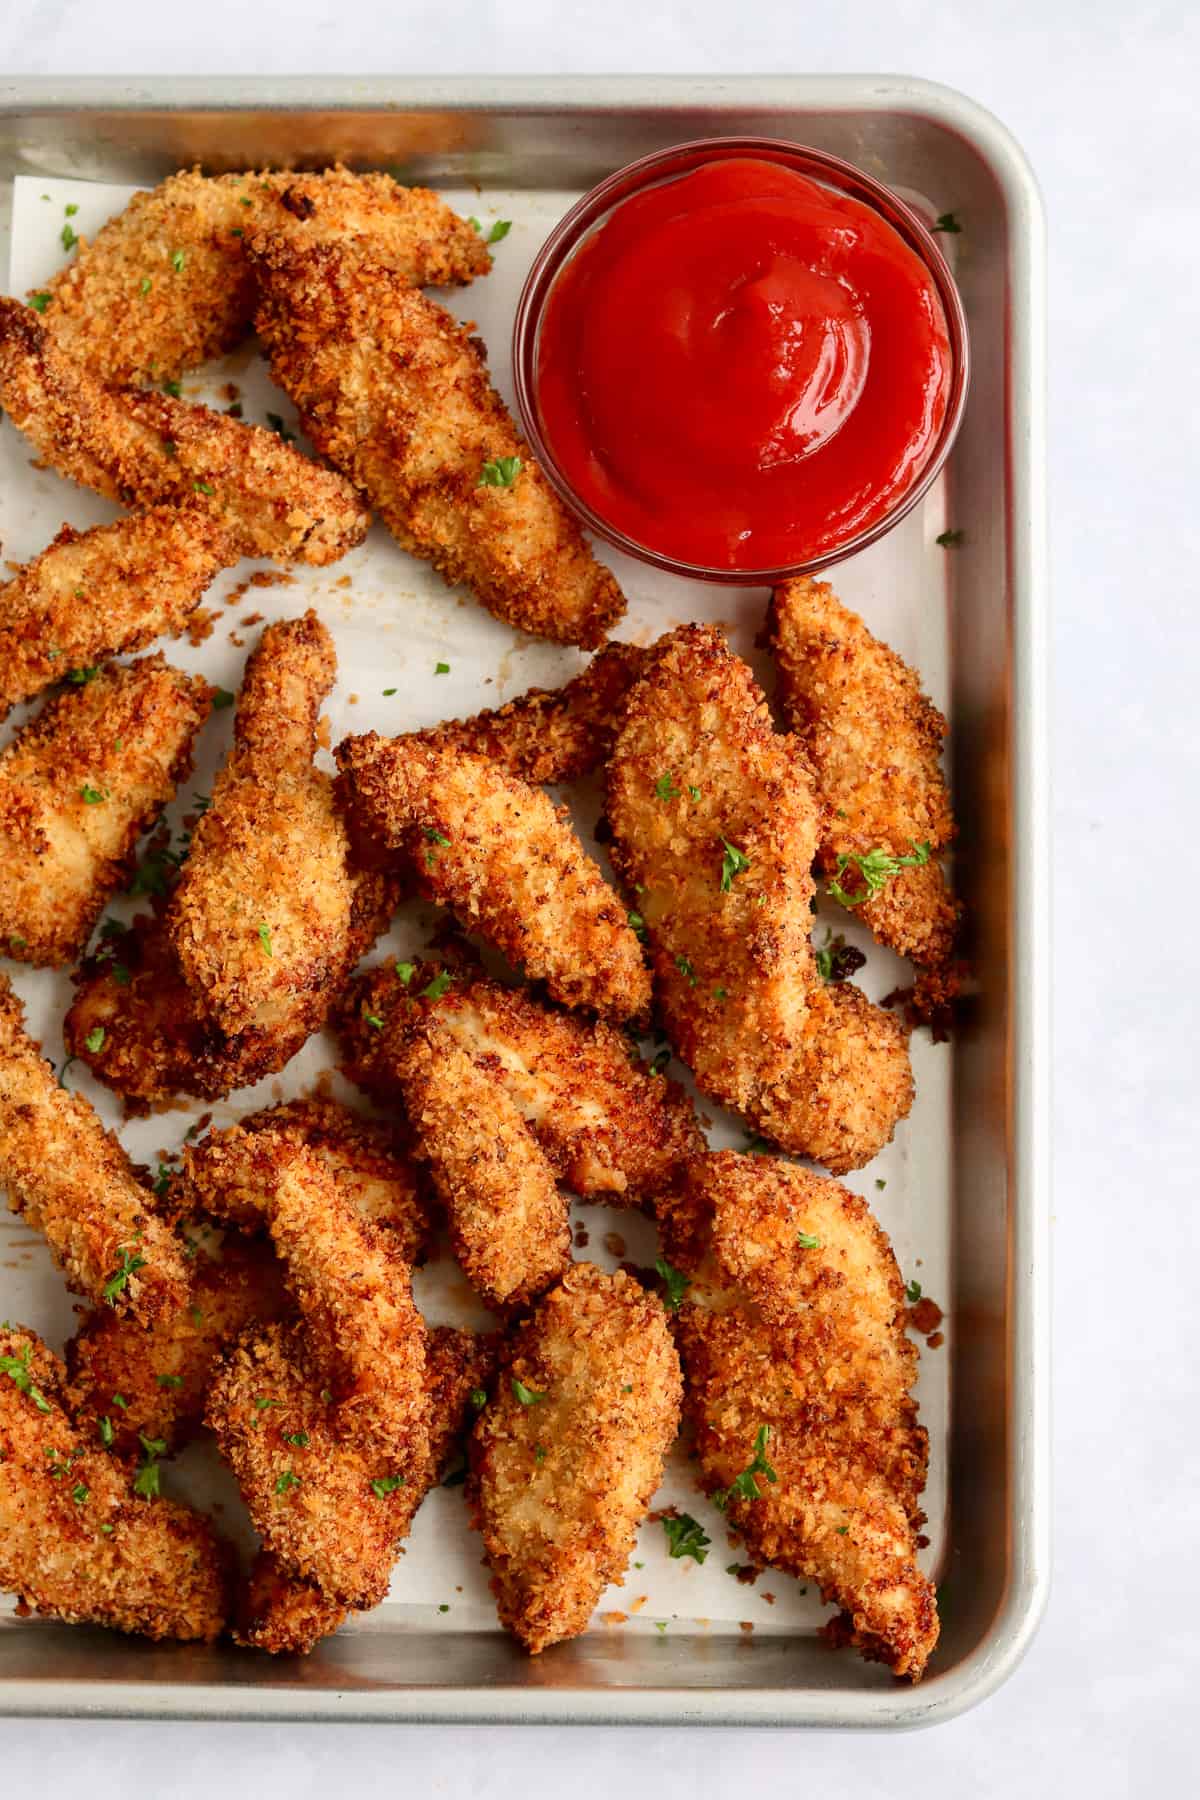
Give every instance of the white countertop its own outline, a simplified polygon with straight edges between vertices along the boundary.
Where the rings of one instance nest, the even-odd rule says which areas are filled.
[[[361,0],[290,0],[286,11],[220,0],[183,8],[149,0],[9,0],[0,11],[0,70],[7,74],[146,73],[905,72],[951,83],[997,112],[1024,145],[1044,186],[1050,227],[1056,817],[1056,1507],[1055,1584],[1047,1619],[1023,1666],[991,1702],[935,1731],[896,1737],[677,1731],[456,1730],[5,1723],[0,1748],[0,1791],[13,1798],[86,1789],[91,1800],[146,1794],[372,1795],[384,1789],[420,1796],[628,1795],[630,1800],[833,1792],[886,1799],[1183,1793],[1197,1780],[1200,1658],[1200,1356],[1187,1322],[1197,1314],[1197,934],[1190,921],[1200,866],[1195,798],[1200,791],[1200,415],[1196,321],[1200,255],[1195,114],[1200,17],[1184,0],[1011,0],[1003,7],[910,0],[860,0],[856,7],[809,9],[781,0],[696,0],[667,9],[621,0],[424,0],[387,7]]]

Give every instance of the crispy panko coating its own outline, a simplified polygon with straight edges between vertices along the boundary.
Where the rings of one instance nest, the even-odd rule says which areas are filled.
[[[159,393],[107,389],[49,335],[38,316],[15,300],[0,297],[0,403],[43,460],[62,475],[132,508],[177,502],[205,494],[238,554],[325,566],[361,542],[369,525],[369,513],[345,478],[309,460],[271,431]]]
[[[430,1333],[427,1373],[429,1401],[429,1457],[425,1469],[393,1494],[397,1548],[407,1535],[424,1494],[447,1473],[468,1419],[473,1418],[496,1363],[496,1344],[491,1338],[440,1326]],[[234,1636],[238,1643],[277,1654],[307,1654],[321,1638],[339,1629],[350,1609],[325,1595],[314,1581],[289,1573],[274,1554],[264,1551],[257,1556],[239,1606]],[[349,1504],[351,1516],[366,1511],[373,1516],[379,1497],[354,1484]]]
[[[76,257],[41,290],[51,297],[42,314],[61,349],[110,385],[164,382],[235,346],[251,330],[256,283],[243,250],[247,234],[274,213],[278,194],[307,239],[367,236],[374,256],[417,286],[465,282],[489,269],[491,260],[478,232],[428,189],[404,188],[384,173],[356,174],[340,166],[318,174],[249,172],[208,179],[196,169],[176,173],[151,191],[141,191],[90,240],[80,240]]]
[[[315,1150],[278,1131],[261,1130],[239,1143],[214,1139],[209,1148],[206,1201],[215,1217],[222,1218],[222,1162],[231,1162],[233,1217],[242,1219],[249,1194],[262,1195],[262,1215],[284,1269],[284,1277],[304,1319],[309,1360],[331,1395],[336,1426],[404,1468],[426,1454],[425,1327],[412,1299],[410,1269],[391,1234],[359,1215],[326,1161]]]
[[[106,658],[145,647],[157,636],[180,634],[214,575],[237,559],[222,526],[205,499],[194,497],[191,501],[154,507],[80,534],[65,524],[49,547],[0,588],[0,714],[65,677],[80,684]]]
[[[262,1162],[253,1154],[256,1134],[268,1131],[309,1149],[327,1166],[339,1189],[358,1216],[386,1230],[406,1263],[419,1264],[428,1252],[434,1222],[408,1151],[408,1140],[392,1123],[368,1118],[335,1100],[297,1099],[245,1116],[237,1124],[184,1147],[182,1195],[187,1206],[201,1212],[215,1213],[247,1230],[261,1229],[270,1194],[264,1191]]]
[[[664,1220],[667,1255],[696,1277],[677,1324],[686,1377],[685,1411],[694,1428],[703,1488],[723,1498],[727,1515],[756,1558],[820,1585],[823,1598],[844,1609],[834,1635],[913,1680],[919,1679],[938,1636],[935,1592],[915,1560],[929,1444],[910,1391],[916,1377],[917,1352],[905,1336],[905,1292],[890,1244],[862,1199],[840,1185],[782,1161],[724,1152],[693,1164],[686,1194]]]
[[[622,1022],[648,1014],[651,983],[625,909],[579,841],[564,809],[556,809],[547,796],[486,758],[426,746],[415,739],[387,739],[372,733],[345,739],[336,749],[341,791],[357,844],[408,857],[422,894],[449,907],[466,930],[475,930],[532,979],[544,981],[551,996],[565,1005],[585,1007]]]
[[[919,964],[936,968],[952,958],[959,907],[949,893],[940,859],[956,832],[941,757],[947,722],[921,690],[919,676],[837,599],[828,583],[802,578],[784,583],[772,595],[767,634],[779,668],[779,694],[787,724],[801,739],[826,810],[819,848],[820,871],[854,903],[853,909],[880,941]],[[914,855],[923,846],[931,857],[923,865],[902,867],[872,893],[859,860],[879,850],[894,858]]]
[[[190,1283],[186,1303],[173,1312],[164,1312],[148,1326],[100,1307],[86,1314],[66,1350],[72,1413],[80,1430],[90,1439],[104,1443],[118,1456],[137,1457],[140,1437],[161,1441],[169,1453],[190,1440],[201,1422],[205,1398],[218,1354],[252,1324],[270,1324],[293,1311],[278,1262],[267,1242],[226,1235],[217,1255],[197,1247],[189,1269]]]
[[[433,964],[388,965],[368,969],[352,983],[336,1015],[351,1078],[384,1105],[403,1100],[399,1077],[412,1038],[432,1017],[440,1034],[468,1053],[499,1084],[533,1130],[557,1178],[582,1197],[632,1205],[647,1203],[672,1185],[680,1164],[703,1151],[706,1142],[685,1090],[644,1063],[625,1034],[602,1021],[592,1021],[542,1005],[522,989],[507,988],[470,968],[449,982]],[[436,998],[426,994],[432,981]]]
[[[127,666],[107,664],[81,685],[73,685],[52,696],[0,754],[0,908],[8,955],[41,966],[61,966],[81,952],[107,900],[123,885],[132,868],[135,845],[191,769],[193,742],[209,711],[209,688],[201,678],[186,676],[156,655]]]
[[[487,1305],[501,1312],[524,1305],[561,1277],[570,1259],[571,1234],[567,1202],[559,1190],[549,1160],[504,1085],[440,1028],[435,1015],[410,1042],[397,1073],[419,1154],[427,1164],[448,1220],[452,1249],[463,1271]]]
[[[212,1641],[222,1632],[228,1612],[231,1559],[206,1518],[171,1500],[138,1498],[132,1489],[130,1472],[90,1437],[79,1434],[64,1407],[66,1380],[64,1367],[30,1331],[0,1324],[0,1586],[40,1613],[67,1621],[93,1623],[154,1638]]]
[[[375,258],[368,241],[307,244],[289,229],[281,207],[281,228],[248,238],[250,260],[262,287],[255,325],[269,352],[273,377],[295,402],[304,428],[319,453],[354,481],[404,548],[433,564],[450,585],[465,584],[496,616],[529,633],[594,649],[624,611],[624,599],[612,574],[594,556],[528,450],[489,379],[483,348],[467,329]],[[484,479],[484,468],[511,470],[510,458],[520,466],[508,484]]]
[[[557,689],[531,689],[497,710],[485,711],[463,720],[450,720],[415,734],[424,743],[489,757],[531,784],[563,783],[579,779],[600,765],[609,754],[623,698],[644,666],[648,653],[634,645],[613,641],[603,647],[584,670]]]
[[[7,979],[0,975],[0,1188],[7,1190],[10,1207],[43,1234],[72,1291],[146,1323],[182,1304],[189,1280],[181,1247],[163,1220],[155,1216],[151,1197],[136,1179],[128,1159],[114,1135],[107,1133],[87,1099],[62,1087],[24,1027],[23,1010]]]
[[[320,706],[336,679],[336,656],[329,632],[310,610],[304,617],[268,626],[249,660],[235,718],[233,752],[215,781],[211,804],[196,826],[189,855],[168,906],[167,925],[186,984],[198,1008],[226,1035],[281,1040],[296,1048],[320,1025],[362,948],[355,915],[366,896],[384,925],[393,889],[383,874],[360,874],[351,867],[349,837],[336,809],[331,778],[313,765]]]
[[[821,813],[798,745],[773,730],[764,699],[750,672],[712,627],[686,626],[660,641],[643,677],[632,687],[607,771],[613,863],[637,898],[651,948],[656,997],[669,1035],[703,1092],[745,1114],[755,1127],[794,1153],[825,1156],[835,1173],[862,1165],[877,1153],[911,1107],[913,1092],[906,1037],[900,1025],[844,983],[830,1000],[817,972],[811,946],[812,864]]]
[[[468,1498],[483,1538],[501,1623],[533,1654],[583,1631],[605,1585],[622,1578],[639,1525],[661,1480],[664,1460],[678,1429],[681,1389],[679,1362],[661,1304],[625,1273],[610,1275],[589,1263],[575,1263],[508,1343],[496,1395],[480,1415],[472,1441]]]

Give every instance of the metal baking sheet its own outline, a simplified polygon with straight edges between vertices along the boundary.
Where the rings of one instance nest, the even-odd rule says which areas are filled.
[[[510,398],[508,329],[525,269],[548,230],[584,188],[628,158],[688,137],[759,130],[847,155],[936,212],[955,209],[966,227],[953,246],[972,333],[975,386],[948,474],[896,532],[834,573],[837,591],[922,672],[926,687],[949,715],[960,841],[956,877],[971,910],[979,993],[954,1047],[913,1040],[918,1103],[884,1155],[850,1179],[889,1229],[903,1270],[947,1310],[946,1345],[923,1353],[919,1399],[932,1439],[927,1566],[939,1581],[944,1635],[929,1676],[915,1691],[818,1640],[824,1609],[792,1579],[769,1572],[747,1589],[725,1572],[737,1555],[677,1455],[655,1504],[686,1504],[715,1539],[706,1565],[668,1560],[660,1526],[644,1524],[626,1582],[603,1596],[588,1636],[530,1662],[500,1634],[458,1490],[438,1490],[425,1502],[385,1606],[348,1626],[304,1662],[123,1641],[99,1632],[15,1620],[0,1601],[0,1711],[131,1715],[911,1724],[962,1709],[1000,1680],[1034,1627],[1045,1579],[1044,1241],[1042,941],[1045,895],[1041,634],[1041,222],[1029,172],[999,126],[961,97],[916,82],[799,79],[783,82],[380,83],[210,83],[18,84],[0,88],[0,168],[13,293],[43,281],[61,261],[64,207],[85,236],[139,183],[196,160],[211,168],[352,161],[437,186],[462,212],[514,221],[491,276],[449,301],[486,339],[497,384]],[[341,675],[328,709],[333,732],[402,729],[498,703],[534,683],[557,683],[580,665],[577,654],[520,637],[441,584],[376,527],[364,547],[330,570],[297,570],[287,584],[235,593],[251,570],[232,571],[203,603],[217,615],[204,643],[169,645],[170,658],[232,688],[259,623],[314,605],[336,637]],[[618,634],[641,642],[685,618],[715,619],[767,678],[753,644],[767,596],[679,581],[610,556],[631,602]],[[109,505],[30,467],[26,444],[7,424],[0,432],[0,534],[3,557],[22,560],[42,547],[65,517],[79,527],[113,515]],[[33,1234],[0,1215],[0,1315],[25,1319],[58,1344],[71,1330],[71,1303]],[[317,1038],[279,1076],[212,1109],[185,1108],[122,1128],[131,1153],[147,1160],[173,1150],[202,1109],[220,1124],[272,1099],[308,1090],[332,1063],[333,1045]],[[250,419],[290,411],[249,349],[185,383],[185,393],[207,398],[232,379]],[[650,1259],[652,1239],[643,1220],[580,1206],[589,1257]],[[48,1055],[59,1060],[67,978],[12,969]],[[238,1503],[209,1456],[189,1451],[172,1474],[173,1490],[215,1500],[233,1521]],[[420,1299],[432,1318],[466,1319],[464,1286],[444,1260],[421,1278]],[[228,736],[228,715],[207,727],[195,776],[172,810],[177,819],[210,784]],[[872,946],[865,986],[876,997],[894,985],[902,966]],[[420,944],[430,915],[411,907],[388,947]],[[743,1128],[708,1108],[714,1144],[744,1142]],[[115,1124],[113,1100],[77,1068],[71,1075]],[[965,528],[966,542],[950,554],[933,542],[948,523]],[[596,823],[596,794],[573,795],[581,830]]]

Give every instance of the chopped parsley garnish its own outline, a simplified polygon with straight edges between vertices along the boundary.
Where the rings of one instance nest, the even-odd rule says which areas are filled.
[[[212,496],[215,492],[214,488],[209,482],[197,480],[193,482],[193,490],[208,496]]]
[[[771,1483],[777,1482],[778,1475],[767,1459],[766,1450],[771,1434],[771,1426],[763,1424],[759,1428],[755,1438],[753,1458],[750,1463],[723,1492],[713,1497],[716,1505],[723,1511],[731,1499],[737,1498],[749,1501],[759,1500],[762,1496],[755,1479],[760,1473]]]
[[[234,704],[235,696],[233,692],[218,687],[214,690],[211,701],[212,709],[216,711],[226,709]]]
[[[650,1065],[650,1073],[653,1077],[662,1075],[671,1061],[672,1051],[668,1045],[657,1051]]]
[[[508,220],[498,220],[492,226],[484,241],[489,245],[502,241],[507,236],[511,229],[512,221]]]
[[[546,1458],[547,1452],[545,1447],[539,1444],[535,1446],[535,1462],[539,1465],[543,1464]]]
[[[119,1260],[113,1273],[105,1283],[102,1291],[104,1300],[112,1304],[127,1285],[130,1278],[140,1269],[145,1266],[145,1258],[136,1252],[133,1246],[127,1244],[119,1247],[118,1254]]]
[[[660,1256],[655,1259],[655,1270],[665,1283],[666,1288],[665,1303],[670,1310],[678,1310],[692,1279]]]
[[[444,675],[451,672],[451,667],[449,663],[443,661],[439,661],[435,664],[434,675]]]
[[[63,225],[60,236],[63,249],[68,252],[78,243],[78,235],[69,222]]]
[[[668,1552],[670,1558],[679,1559],[690,1557],[700,1565],[705,1561],[712,1541],[701,1525],[690,1515],[685,1513],[677,1517],[663,1517],[662,1523],[669,1547]]]
[[[396,687],[389,687],[382,690],[383,697],[390,697],[396,694],[398,690]]]
[[[674,786],[671,773],[667,772],[660,776],[654,784],[654,791],[656,798],[663,802],[667,802],[678,797],[680,790]]]
[[[78,1482],[72,1490],[72,1498],[76,1505],[82,1505],[86,1503],[90,1496],[90,1489],[84,1482]]]
[[[953,211],[940,214],[932,228],[935,232],[954,234],[961,233],[962,227]]]
[[[146,276],[141,279],[139,286],[140,295],[145,296],[151,292],[153,285],[152,278]]]
[[[880,847],[861,855],[839,854],[837,861],[837,878],[830,883],[827,891],[830,896],[846,907],[853,908],[868,900],[903,868],[924,866],[930,859],[930,847],[928,842],[912,845],[912,854],[896,857]],[[851,864],[857,865],[863,885],[859,892],[852,894],[841,884],[840,877],[845,874]]]
[[[179,1389],[183,1387],[183,1378],[177,1374],[156,1374],[156,1383],[160,1389]]]
[[[863,952],[852,946],[847,946],[841,933],[836,936],[827,930],[824,945],[813,948],[817,970],[823,981],[830,983],[839,983],[846,980],[867,962]]]
[[[379,1498],[385,1498],[397,1489],[406,1485],[406,1477],[402,1475],[392,1475],[375,1479],[370,1482],[371,1491]]]
[[[177,273],[182,272],[186,262],[185,252],[181,249],[176,249],[172,254],[170,259],[173,270]]]
[[[266,416],[268,427],[280,437],[284,444],[295,441],[296,434],[287,427],[281,415],[269,411]]]
[[[110,1448],[114,1442],[115,1434],[111,1419],[106,1415],[98,1419],[98,1431],[102,1445],[106,1448]]]
[[[812,1249],[821,1248],[821,1240],[816,1236],[801,1230],[796,1233],[796,1242],[801,1248]]]
[[[264,922],[257,927],[257,934],[265,955],[273,959],[273,952],[270,929],[268,924]]]
[[[382,1031],[384,1028],[384,1019],[378,1015],[370,1013],[364,1013],[363,1017],[366,1023],[375,1030]]]
[[[134,1493],[143,1498],[153,1499],[161,1496],[161,1473],[158,1458],[166,1452],[166,1441],[160,1438],[150,1439],[139,1433],[139,1440],[143,1448],[143,1459],[138,1469],[133,1488]]]
[[[729,892],[734,878],[750,867],[750,858],[734,845],[723,838],[721,840],[724,850],[721,873],[720,888],[722,892]]]
[[[0,1355],[0,1373],[8,1375],[20,1392],[28,1395],[39,1412],[49,1414],[53,1409],[39,1388],[34,1384],[29,1368],[32,1347],[27,1345],[21,1356]]]
[[[746,1143],[740,1147],[740,1153],[758,1155],[771,1153],[771,1147],[770,1142],[757,1134],[748,1139]]]
[[[846,1524],[835,1528],[837,1535],[847,1535],[849,1528]]]
[[[126,1398],[119,1393],[114,1393],[111,1397],[112,1404],[126,1411],[129,1404]]]
[[[949,529],[939,534],[935,539],[935,543],[940,547],[956,547],[963,542],[965,534],[962,529]]]
[[[728,999],[728,991],[722,986],[717,986],[714,990],[714,996],[717,1001],[724,1004]]]
[[[189,1315],[196,1326],[199,1327],[204,1323],[204,1314],[201,1308],[197,1305],[192,1304],[189,1308]]]
[[[163,392],[172,397],[179,398],[182,392],[182,385],[180,380],[172,380],[162,382]]]
[[[469,1396],[470,1404],[474,1410],[481,1411],[487,1404],[488,1397],[485,1389],[476,1387],[472,1389]]]
[[[630,911],[627,915],[627,923],[641,941],[645,941],[646,935],[646,927],[644,918],[638,911]]]
[[[425,827],[422,832],[426,840],[441,847],[450,847],[451,840],[432,827]]]
[[[95,666],[87,666],[74,669],[68,672],[66,679],[71,685],[86,686],[99,675],[99,668]]]
[[[447,991],[452,984],[454,978],[448,970],[441,970],[420,993],[419,997],[434,1000],[440,999]]]
[[[661,1633],[665,1634],[668,1628],[668,1622],[664,1620],[665,1621],[654,1621],[655,1629]]]
[[[47,292],[37,292],[30,296],[28,303],[31,308],[40,314],[44,314],[51,301],[52,296]]]
[[[284,1495],[293,1487],[300,1484],[301,1478],[289,1470],[284,1470],[278,1477],[275,1484],[275,1495]]]
[[[86,1049],[92,1053],[98,1053],[102,1048],[106,1037],[105,1027],[97,1026],[87,1033],[84,1040]]]
[[[697,983],[694,967],[689,958],[684,955],[678,955],[675,959],[675,965],[679,972],[684,975],[691,987],[695,987]]]
[[[174,1171],[169,1163],[160,1161],[153,1184],[153,1190],[156,1196],[162,1197],[168,1190],[171,1178]]]
[[[905,1292],[907,1300],[911,1303],[917,1302],[922,1296],[922,1287],[919,1281],[914,1280],[906,1284]]]
[[[95,805],[103,803],[106,797],[103,791],[90,784],[85,784],[80,790],[80,796],[86,805]]]
[[[513,1394],[520,1404],[527,1407],[538,1404],[545,1399],[547,1394],[530,1389],[514,1375],[511,1379],[511,1386]]]
[[[406,961],[395,963],[395,973],[399,980],[406,986],[410,984],[416,969],[416,963]]]
[[[520,457],[515,456],[496,459],[485,462],[481,469],[477,487],[487,487],[508,488],[513,486],[522,468],[522,461]]]
[[[884,1178],[875,1178],[875,1187],[877,1191],[882,1191],[886,1189],[887,1183]]]

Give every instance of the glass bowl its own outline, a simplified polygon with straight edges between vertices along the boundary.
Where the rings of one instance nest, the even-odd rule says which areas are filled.
[[[728,585],[770,585],[828,567],[864,549],[891,529],[916,506],[941,472],[957,433],[966,400],[969,359],[966,319],[957,287],[938,242],[915,211],[884,185],[850,163],[822,151],[774,138],[742,136],[694,140],[640,158],[604,179],[573,206],[546,239],[530,270],[517,306],[513,337],[513,362],[516,397],[525,434],[536,457],[560,497],[585,527],[631,557],[673,574]],[[537,402],[536,370],[541,319],[558,273],[597,225],[618,205],[643,190],[717,160],[749,157],[775,162],[870,207],[892,226],[925,266],[933,282],[945,316],[951,363],[947,406],[940,433],[919,476],[878,520],[809,560],[773,568],[713,568],[690,563],[640,543],[600,515],[578,494],[557,460],[543,430]]]

